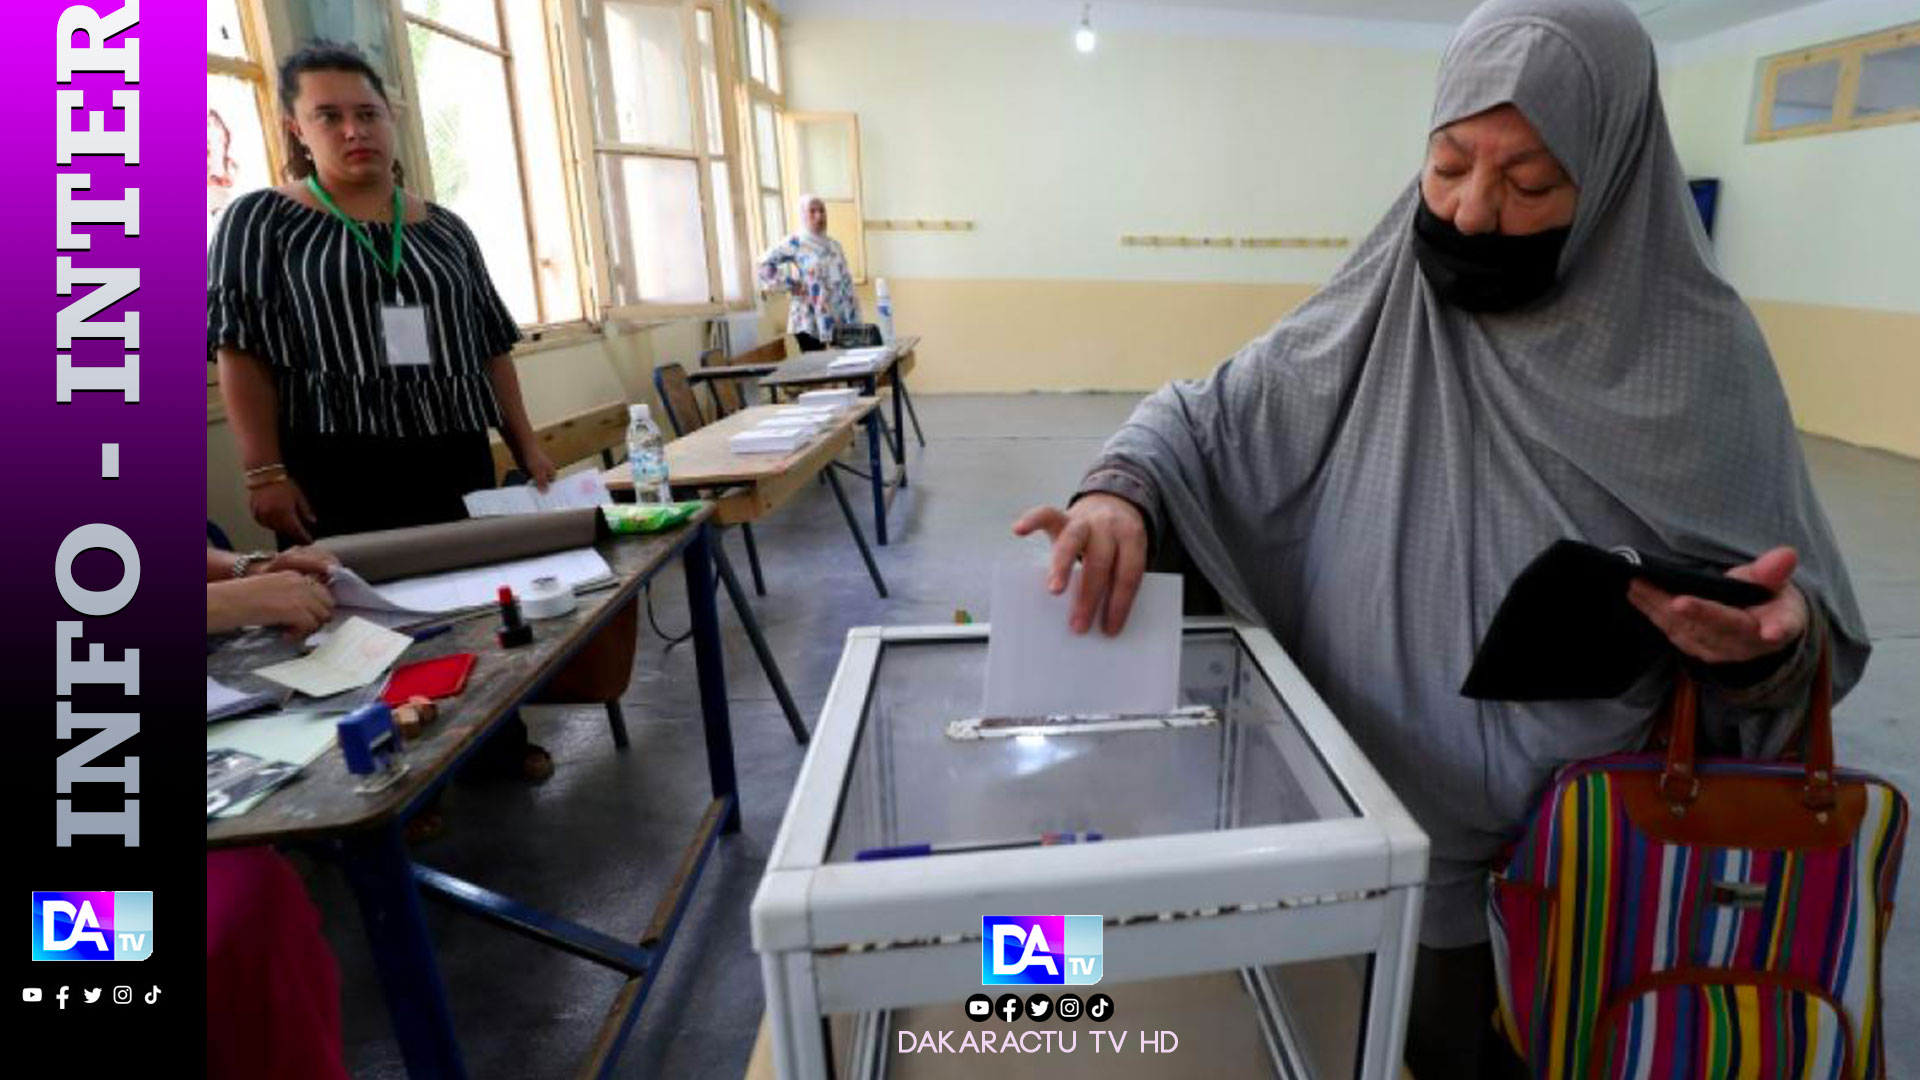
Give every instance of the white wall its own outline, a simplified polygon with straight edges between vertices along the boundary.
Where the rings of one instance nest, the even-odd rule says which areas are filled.
[[[788,4],[786,50],[794,109],[855,111],[860,117],[867,218],[968,218],[978,223],[973,233],[870,233],[867,246],[874,274],[905,278],[1061,278],[1177,281],[1318,282],[1338,263],[1342,251],[1121,248],[1121,234],[1363,236],[1419,168],[1441,42],[1435,35],[1354,29],[1345,40],[1305,40],[1251,32],[1231,38],[1102,26],[1097,51],[1083,56],[1071,47],[1071,21],[1003,22],[844,17],[841,4]]]
[[[1920,20],[1920,4],[1912,0],[1831,0],[1688,43],[1665,53],[1663,89],[1680,154],[1690,174],[1721,177],[1722,189],[1715,243],[1723,271],[1747,298],[1920,313],[1920,123],[1759,143],[1747,142],[1759,63],[1765,56]]]

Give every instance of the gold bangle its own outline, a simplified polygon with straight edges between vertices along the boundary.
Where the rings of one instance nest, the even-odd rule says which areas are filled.
[[[272,486],[286,482],[290,478],[282,472],[263,476],[249,477],[246,481],[245,488],[250,491]]]

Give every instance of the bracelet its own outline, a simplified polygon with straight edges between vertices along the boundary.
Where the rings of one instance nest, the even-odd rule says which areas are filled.
[[[290,478],[283,472],[260,476],[251,476],[246,479],[245,488],[250,491],[287,482]]]
[[[250,477],[272,473],[286,473],[286,465],[277,462],[245,469],[245,476]]]
[[[246,577],[250,568],[253,564],[270,560],[273,556],[267,552],[259,551],[253,551],[238,556],[230,566],[230,575],[232,579],[238,580]]]

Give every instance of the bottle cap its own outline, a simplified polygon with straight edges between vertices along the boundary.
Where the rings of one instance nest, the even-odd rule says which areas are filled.
[[[629,405],[629,413],[630,421],[635,420],[645,420],[650,421],[650,410],[648,405],[644,403],[634,403]]]

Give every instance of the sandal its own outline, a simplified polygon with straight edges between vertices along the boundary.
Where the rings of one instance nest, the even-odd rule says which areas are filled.
[[[522,761],[522,778],[528,783],[537,785],[545,783],[553,775],[555,768],[551,755],[542,747],[529,743],[525,748]]]

